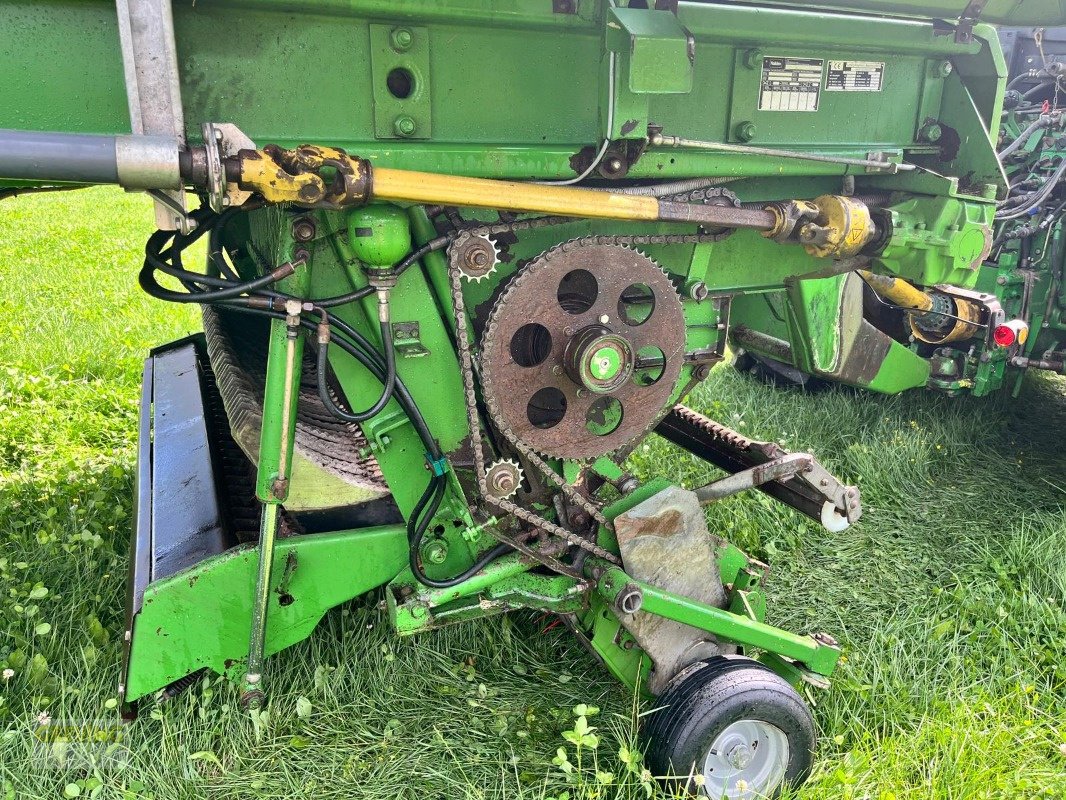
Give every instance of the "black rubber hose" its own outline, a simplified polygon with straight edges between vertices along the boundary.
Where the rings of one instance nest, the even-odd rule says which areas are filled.
[[[383,359],[368,340],[341,320],[331,317],[331,326],[340,329],[343,336],[334,337],[330,340],[362,364],[376,379],[383,382],[386,374]],[[394,396],[410,420],[427,452],[435,459],[442,458],[442,453],[417,405],[402,379],[397,376],[395,381]],[[287,319],[284,313],[253,307],[243,304],[248,298],[238,298],[234,301],[225,302],[223,306],[232,310],[275,319]],[[301,318],[301,326],[309,331],[317,333],[317,324],[306,318]]]
[[[384,352],[385,370],[382,393],[374,403],[364,411],[351,413],[345,411],[336,405],[329,393],[327,371],[329,341],[321,342],[318,349],[317,360],[317,380],[319,397],[331,415],[345,422],[352,423],[361,423],[373,417],[381,411],[393,397],[396,381],[396,371],[395,356],[391,326],[387,321],[380,324]],[[324,321],[329,318],[323,316]]]
[[[315,305],[321,308],[330,308],[357,301],[369,296],[375,292],[375,288],[371,286],[367,286],[346,294],[318,300],[314,300]]]
[[[432,496],[438,489],[439,483],[435,474],[427,484],[424,491],[412,510],[411,519],[413,520],[419,517]],[[408,541],[410,545],[413,540],[416,533],[415,527],[408,522]]]
[[[208,240],[208,261],[217,271],[218,275],[223,276],[233,281],[239,282],[240,278],[225,260],[220,239],[228,220],[240,209],[236,208],[229,208],[222,212],[212,226]]]
[[[203,292],[188,293],[172,291],[164,288],[155,278],[154,272],[158,269],[179,278],[192,282],[208,284],[223,280],[197,273],[192,273],[170,265],[166,265],[162,258],[162,246],[173,234],[168,231],[158,231],[150,237],[146,246],[146,259],[138,277],[139,284],[144,291],[157,299],[180,303],[214,303],[252,293],[267,287],[294,271],[291,263],[286,271],[285,265],[268,274],[247,282],[234,284],[230,283],[229,287]]]
[[[458,575],[451,578],[438,580],[427,577],[419,564],[421,544],[428,526],[438,511],[443,498],[446,482],[442,476],[434,476],[429,486],[437,483],[439,488],[435,489],[432,498],[427,504],[425,511],[417,506],[408,521],[408,533],[410,545],[409,554],[409,564],[413,575],[421,584],[438,589],[449,588],[460,584],[479,572],[497,558],[511,551],[511,547],[503,543],[498,544],[485,553],[470,567]]]

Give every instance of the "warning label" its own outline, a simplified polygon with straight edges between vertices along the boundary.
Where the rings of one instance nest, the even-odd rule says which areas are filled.
[[[829,60],[825,84],[825,91],[862,92],[882,92],[885,62],[853,61],[839,61]]]
[[[824,63],[822,59],[813,59],[778,57],[764,57],[763,61],[760,92],[758,109],[770,111],[817,111]]]

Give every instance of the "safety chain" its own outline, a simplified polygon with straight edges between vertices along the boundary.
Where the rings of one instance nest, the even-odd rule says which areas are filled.
[[[473,363],[468,332],[465,305],[462,292],[461,275],[457,267],[448,264],[456,326],[456,334],[465,394],[466,408],[479,491],[490,504],[573,545],[616,564],[621,563],[617,556],[596,544],[561,526],[551,522],[509,500],[493,497],[488,486],[474,383]],[[503,535],[498,530],[492,533],[509,545],[560,573],[580,577],[577,571],[554,558]],[[548,466],[535,455],[536,461],[530,460],[539,468]]]

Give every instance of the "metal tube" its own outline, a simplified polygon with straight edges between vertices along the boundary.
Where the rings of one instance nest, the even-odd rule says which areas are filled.
[[[861,167],[892,173],[915,170],[915,166],[911,164],[869,159],[862,159],[773,148],[689,139],[675,136],[665,136],[661,134],[653,134],[649,139],[649,146],[654,147],[665,147],[708,150],[718,152],[792,159]]]
[[[585,189],[466,177],[374,167],[372,195],[379,199],[480,208],[499,208],[580,217],[645,220],[652,221],[659,219],[659,202],[653,197],[621,195]]]
[[[814,461],[810,455],[803,453],[791,453],[739,472],[705,485],[694,492],[702,506],[749,489],[757,487],[771,481],[789,478],[808,469]]]
[[[873,291],[886,300],[896,305],[919,311],[929,311],[933,306],[933,301],[927,294],[900,278],[879,275],[866,270],[858,270],[860,275]]]
[[[751,209],[661,201],[654,197],[622,194],[585,189],[419,172],[377,167],[373,169],[372,194],[378,199],[431,204],[534,212],[577,217],[676,222],[767,230],[773,227],[776,218],[770,212]]]
[[[57,181],[77,183],[118,183],[118,169],[115,145],[117,136],[109,136],[12,130],[0,130],[0,176],[5,178],[36,181]]]
[[[77,134],[3,129],[0,133],[0,177],[49,183],[118,184],[128,189],[179,189],[182,185],[178,165],[179,140],[171,136]]]
[[[265,696],[262,688],[265,638],[270,598],[270,588],[276,536],[281,503],[287,495],[298,397],[299,365],[302,359],[303,341],[299,334],[299,304],[289,300],[287,320],[273,320],[267,360],[267,378],[264,393],[264,410],[260,434],[259,462],[257,466],[257,495],[264,502],[258,547],[259,553],[257,579],[253,603],[246,672],[243,684],[242,701],[248,708],[257,709]]]
[[[276,536],[280,512],[280,505],[276,503],[264,504],[259,537],[259,557],[256,587],[253,599],[248,658],[242,694],[242,702],[249,708],[258,708],[263,699],[263,691],[262,687],[266,625],[270,596],[270,581]]]

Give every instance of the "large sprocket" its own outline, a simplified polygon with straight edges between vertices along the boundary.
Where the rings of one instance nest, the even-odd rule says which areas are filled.
[[[685,343],[685,320],[680,297],[667,275],[652,259],[627,246],[590,240],[573,240],[550,249],[519,271],[497,300],[489,316],[481,342],[480,364],[483,393],[494,422],[536,451],[554,458],[588,459],[615,451],[651,428],[674,391],[682,366]]]

